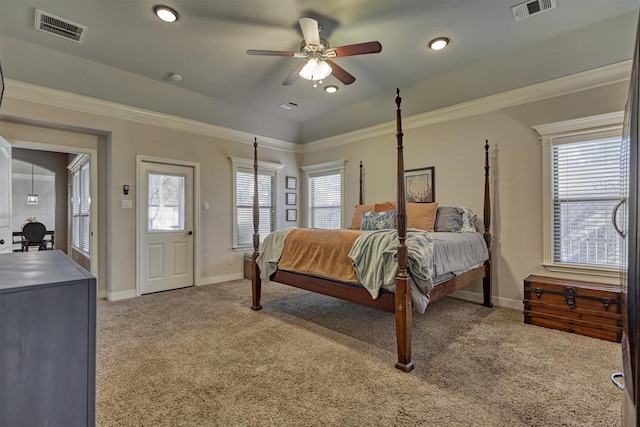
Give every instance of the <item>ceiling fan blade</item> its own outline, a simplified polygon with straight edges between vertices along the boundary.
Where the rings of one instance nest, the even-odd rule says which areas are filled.
[[[306,64],[303,62],[283,81],[282,85],[288,86],[291,85],[297,81],[299,77],[299,73],[304,66]]]
[[[331,74],[335,77],[345,85],[348,85],[354,82],[356,78],[334,62],[327,59],[326,62],[331,66],[332,70]]]
[[[262,50],[248,50],[245,52],[249,55],[273,56],[283,56],[292,57],[296,54],[293,52],[282,51]]]
[[[306,17],[299,18],[299,22],[306,45],[320,46],[319,28],[318,23],[315,19]]]
[[[372,42],[360,43],[356,44],[337,47],[328,50],[327,53],[331,51],[335,51],[335,57],[341,57],[359,55],[377,53],[381,52],[383,46],[377,41],[370,41]],[[334,55],[329,55],[332,57]]]

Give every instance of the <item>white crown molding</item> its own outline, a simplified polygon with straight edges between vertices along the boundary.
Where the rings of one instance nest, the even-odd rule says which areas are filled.
[[[628,81],[631,70],[631,59],[621,62],[501,93],[403,118],[403,130],[431,125],[484,113],[625,81]],[[252,144],[255,136],[246,132],[111,102],[7,79],[5,97],[18,100],[147,124],[219,138],[239,143]],[[303,154],[340,146],[383,135],[395,134],[396,124],[395,120],[300,145],[299,144],[266,137],[258,137],[260,144],[268,148]]]
[[[426,126],[489,112],[581,91],[621,82],[628,81],[631,73],[631,60],[627,60],[618,63],[520,88],[443,108],[403,118],[403,130]],[[306,153],[333,148],[382,135],[391,135],[396,133],[396,122],[394,120],[377,125],[303,144],[301,153]]]
[[[256,135],[224,127],[125,105],[103,100],[8,79],[5,82],[6,88],[4,96],[8,99],[12,99],[81,112],[130,121],[213,137],[240,143],[252,144]],[[257,136],[260,145],[274,149],[292,152],[298,151],[299,144],[262,136]]]

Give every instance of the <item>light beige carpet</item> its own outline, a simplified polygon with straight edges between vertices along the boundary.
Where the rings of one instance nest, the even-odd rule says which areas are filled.
[[[502,308],[490,308],[450,298],[432,304],[424,315],[415,314],[413,324],[413,356],[416,367],[410,374],[393,368],[396,361],[394,315],[273,283],[263,286],[263,311],[251,312],[250,281],[240,280],[219,284],[155,294],[118,302],[98,303],[97,426],[301,426],[334,425],[346,426],[385,425],[473,426],[620,426],[620,393],[611,383],[610,374],[621,369],[619,344],[523,324],[521,311]]]

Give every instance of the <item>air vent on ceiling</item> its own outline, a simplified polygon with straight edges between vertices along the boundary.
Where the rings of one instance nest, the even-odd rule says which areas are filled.
[[[281,103],[280,107],[289,110],[291,110],[299,106],[297,104],[293,102],[287,102],[282,104]]]
[[[516,21],[520,21],[542,12],[556,8],[556,0],[532,0],[534,1],[529,1],[513,6],[512,9],[513,14]]]
[[[35,9],[35,29],[79,43],[83,42],[88,28],[87,27],[52,14],[38,9]]]

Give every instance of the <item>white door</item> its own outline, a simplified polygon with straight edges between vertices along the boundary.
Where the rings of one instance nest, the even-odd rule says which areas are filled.
[[[11,145],[4,139],[0,136],[0,253],[8,253],[12,252],[12,246],[11,211],[11,201],[12,197],[11,188]]]
[[[193,167],[173,165],[143,161],[141,165],[141,185],[139,197],[140,219],[139,227],[141,240],[139,248],[140,294],[156,292],[186,287],[194,285],[194,240],[193,236],[194,196]]]

